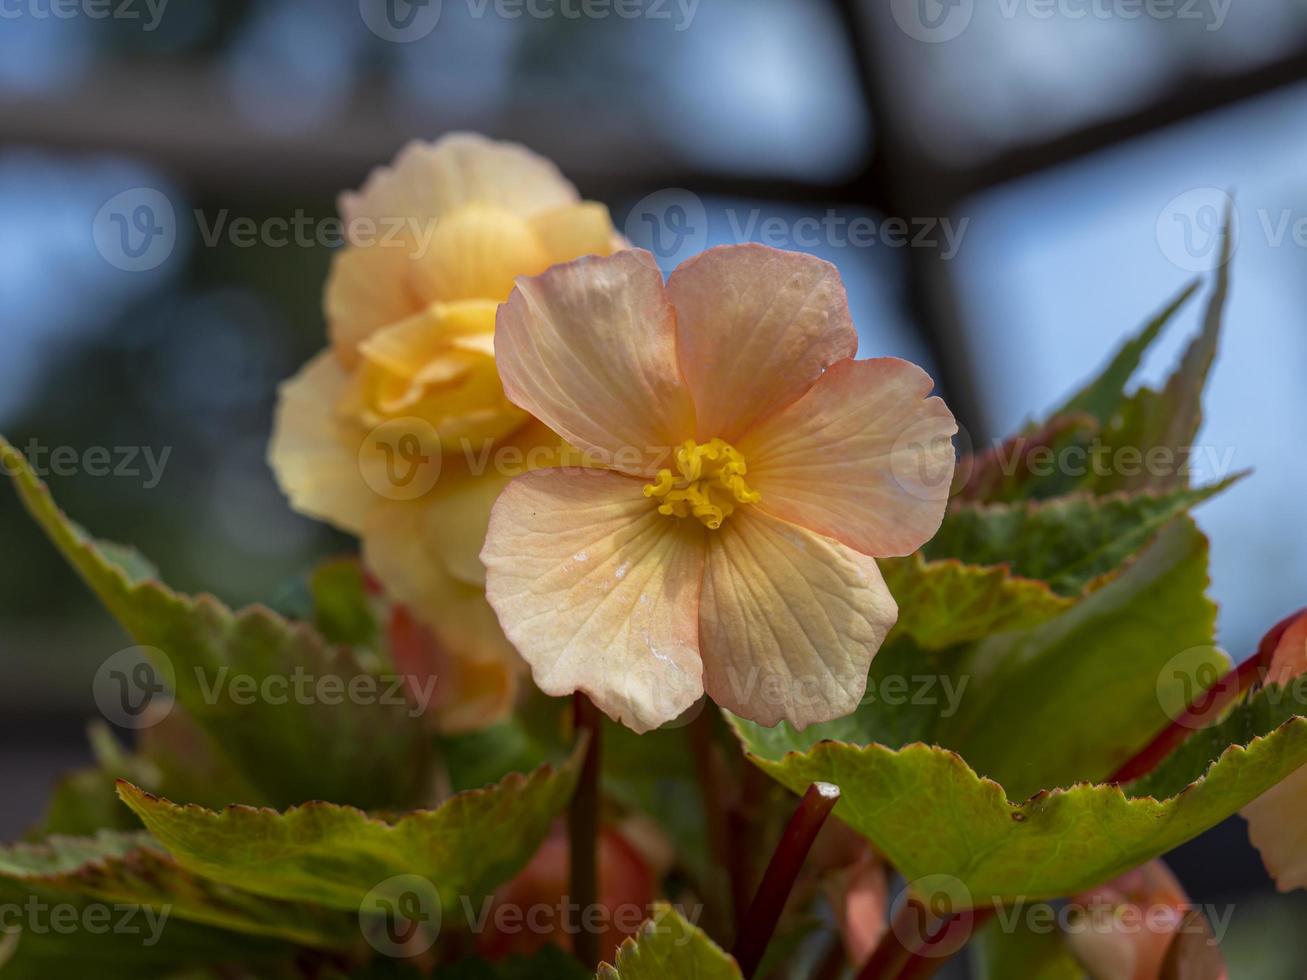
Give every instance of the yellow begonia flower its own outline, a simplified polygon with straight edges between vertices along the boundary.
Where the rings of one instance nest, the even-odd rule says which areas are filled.
[[[359,192],[343,194],[339,207],[349,243],[335,256],[324,298],[331,346],[282,387],[269,456],[283,491],[297,510],[361,537],[365,562],[392,598],[404,603],[433,631],[445,657],[473,662],[483,672],[497,664],[515,676],[522,667],[484,598],[484,570],[478,558],[492,502],[513,473],[557,459],[560,438],[505,398],[494,363],[495,314],[519,275],[540,273],[552,264],[591,254],[607,255],[622,244],[603,205],[584,201],[551,163],[520,146],[459,133],[430,144],[412,143],[390,165],[374,172]],[[447,712],[465,728],[469,712]]]
[[[1307,808],[1307,766],[1303,766],[1241,811],[1249,825],[1251,841],[1259,851],[1267,869],[1282,892],[1307,887],[1307,820],[1302,816]],[[1307,609],[1287,624],[1271,658],[1266,683],[1279,685],[1287,690],[1285,696],[1300,697],[1304,689],[1303,678],[1307,676]]]
[[[523,280],[497,314],[496,359],[508,398],[561,434],[598,468],[540,469],[512,481],[494,506],[482,559],[487,567],[487,595],[507,633],[548,695],[584,691],[609,716],[641,732],[676,718],[705,692],[729,710],[768,726],[785,719],[801,727],[848,714],[863,696],[870,661],[898,614],[873,557],[911,554],[935,533],[942,520],[954,463],[955,420],[920,367],[895,358],[854,361],[857,339],[842,283],[833,265],[805,255],[745,244],[712,249],[682,264],[665,284],[649,253],[636,250],[576,261]]]

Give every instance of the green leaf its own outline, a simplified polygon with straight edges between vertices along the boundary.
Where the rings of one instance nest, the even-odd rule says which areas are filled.
[[[1000,921],[990,922],[978,935],[975,956],[981,980],[1084,980],[1085,972],[1069,951],[1057,925],[1037,931],[1030,927],[1029,907],[1023,904],[1015,924],[1005,928]],[[1053,921],[1054,911],[1049,907],[1048,918]]]
[[[1183,654],[1187,669],[1220,677],[1229,667],[1228,658],[1213,646],[1216,610],[1207,596],[1207,540],[1187,515],[1172,522],[1122,573],[1058,618],[1029,631],[992,637],[978,644],[962,669],[971,681],[955,715],[941,719],[932,740],[960,752],[979,771],[1002,782],[1019,799],[1045,788],[1107,778],[1169,721],[1163,707],[1163,698],[1182,683],[1166,674],[1167,665]]]
[[[312,907],[272,901],[196,877],[183,869],[144,833],[104,832],[89,838],[53,837],[39,843],[0,848],[0,877],[30,888],[66,893],[107,903],[151,907],[193,923],[325,949],[350,949],[362,946],[362,935],[348,917]]]
[[[1052,417],[1082,413],[1086,413],[1094,417],[1103,425],[1107,425],[1126,400],[1125,389],[1148,351],[1164,329],[1199,288],[1200,282],[1194,281],[1189,284],[1152,319],[1137,336],[1127,340],[1100,372],[1056,411],[1052,413]]]
[[[741,718],[726,715],[737,731],[747,732],[746,740],[756,754],[776,759],[791,751],[803,751],[824,740],[861,745],[874,743],[896,748],[918,741],[932,741],[940,721],[955,712],[966,696],[971,680],[962,670],[962,659],[955,650],[926,651],[904,635],[892,635],[872,660],[866,692],[857,709],[849,715],[798,731],[786,721],[768,729]]]
[[[1093,416],[1081,413],[1055,417],[1042,425],[1019,433],[983,452],[967,458],[958,468],[953,501],[1006,502],[1029,499],[1045,499],[1072,492],[1080,488],[1083,478],[1048,462],[1081,453],[1088,454],[1100,432],[1101,426]]]
[[[0,930],[0,976],[7,980],[57,980],[94,977],[98,980],[142,980],[173,976],[186,968],[207,969],[221,965],[259,965],[259,977],[269,976],[272,965],[290,961],[297,951],[286,944],[197,925],[148,907],[106,902],[0,879],[0,906],[14,910]]]
[[[1230,261],[1232,253],[1231,212],[1227,213],[1213,291],[1208,303],[1201,332],[1192,342],[1162,391],[1142,388],[1121,404],[1104,431],[1104,442],[1115,449],[1130,448],[1146,450],[1161,447],[1179,454],[1193,445],[1203,420],[1202,398],[1218,346],[1230,284]],[[1160,470],[1146,468],[1136,473],[1115,473],[1093,480],[1092,484],[1097,493],[1150,488],[1163,490],[1187,485],[1187,474],[1175,468]]]
[[[954,905],[1046,899],[1080,892],[1110,879],[1197,836],[1234,813],[1307,762],[1307,719],[1295,717],[1268,735],[1227,749],[1200,779],[1167,799],[1128,796],[1119,786],[1086,784],[1043,792],[1020,804],[1013,804],[999,783],[979,777],[956,753],[915,743],[900,750],[824,742],[803,753],[776,758],[759,755],[747,725],[736,728],[757,764],[797,794],[816,781],[833,782],[843,793],[834,814],[869,839],[910,882],[942,875]]]
[[[398,689],[366,672],[348,649],[331,649],[311,627],[290,623],[259,605],[234,613],[214,598],[181,596],[157,581],[140,581],[104,555],[96,543],[64,516],[21,455],[0,438],[0,447],[24,504],[64,556],[136,642],[164,653],[163,673],[175,676],[176,699],[263,798],[257,801],[283,806],[307,799],[327,799],[369,807],[403,806],[417,801],[428,782],[431,748],[423,726]],[[368,698],[346,696],[348,685],[360,678],[372,685]]]
[[[570,798],[578,776],[581,745],[565,765],[557,769],[546,765],[528,775],[514,773],[493,786],[456,795],[435,809],[414,811],[387,821],[350,807],[312,801],[284,812],[235,805],[219,813],[193,805],[180,806],[126,783],[119,783],[120,795],[181,866],[204,877],[271,898],[309,902],[356,912],[369,892],[396,875],[418,875],[430,881],[443,907],[452,908],[464,897],[477,901],[522,868],[542,843],[553,820]]]
[[[1028,628],[1053,618],[1073,606],[1073,600],[1055,593],[1048,584],[1014,575],[1008,568],[991,563],[987,568],[950,558],[929,561],[921,552],[907,557],[877,560],[886,582],[900,609],[896,632],[906,634],[926,649],[938,649],[976,640],[995,633]]]
[[[955,506],[949,511],[938,534],[924,548],[925,557],[932,560],[954,559],[975,566],[1007,565],[1013,575],[1047,582],[1054,592],[1064,596],[1078,596],[1097,579],[1117,569],[1150,541],[1166,523],[1235,483],[1243,474],[1204,488],[1175,490],[1168,493],[1144,492],[1097,498],[1085,493],[1039,502]]]
[[[1303,703],[1284,688],[1272,685],[1240,700],[1215,724],[1193,732],[1150,773],[1127,785],[1126,789],[1133,796],[1152,796],[1159,798],[1177,795],[1187,786],[1196,781],[1229,746],[1248,743],[1259,737],[1266,737],[1302,713]]]
[[[739,967],[732,958],[696,927],[687,921],[673,907],[664,905],[657,908],[653,918],[644,924],[636,937],[625,942],[617,951],[615,965],[602,964],[596,980],[743,980]]]
[[[313,597],[315,626],[329,642],[375,650],[379,640],[379,627],[373,605],[368,593],[364,572],[357,559],[347,558],[324,563],[313,570],[309,586]]]

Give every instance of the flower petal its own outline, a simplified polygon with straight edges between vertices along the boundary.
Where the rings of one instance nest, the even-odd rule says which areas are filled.
[[[508,636],[531,667],[537,684],[547,694],[559,696],[582,690],[610,717],[641,733],[678,717],[703,694],[702,667],[698,652],[698,602],[703,563],[703,530],[694,522],[671,520],[659,514],[642,495],[638,481],[609,471],[539,470],[513,481],[495,504],[482,557],[487,569],[487,594]]]
[[[346,366],[353,366],[358,361],[357,346],[377,331],[418,313],[423,304],[409,284],[415,246],[397,247],[375,244],[364,247],[351,246],[340,250],[334,258],[324,292],[324,311],[333,348]]]
[[[653,475],[666,449],[680,444],[693,430],[693,409],[677,365],[674,314],[666,299],[662,276],[649,253],[631,249],[606,257],[589,257],[552,268],[540,276],[520,279],[508,302],[499,308],[495,352],[507,397],[578,447],[601,455],[611,467],[633,474]]]
[[[565,262],[587,255],[607,256],[620,247],[608,210],[603,204],[587,201],[541,213],[531,219],[531,224],[548,256],[550,265]]]
[[[482,299],[499,303],[508,297],[517,275],[533,275],[544,271],[552,263],[540,238],[524,218],[506,209],[473,203],[442,219],[419,246],[412,268],[412,290],[426,302],[447,302]]]
[[[359,449],[363,434],[336,411],[349,385],[349,379],[330,349],[317,355],[300,372],[280,387],[268,459],[281,488],[296,511],[326,521],[343,530],[357,534],[380,500],[368,485],[360,472]]]
[[[935,534],[944,517],[956,459],[950,437],[957,431],[957,423],[942,399],[928,396],[935,383],[917,366],[894,357],[858,361],[846,360],[833,365],[801,399],[759,425],[737,446],[749,465],[748,482],[763,497],[757,506],[776,516],[834,538],[865,554],[885,557],[911,554]]]
[[[767,727],[786,719],[799,728],[844,716],[854,710],[864,694],[869,664],[897,617],[897,606],[873,560],[830,539],[762,513],[755,506],[738,509],[709,540],[700,614],[700,638],[707,692],[722,707]]]
[[[377,223],[385,221],[439,219],[458,208],[473,203],[496,205],[525,217],[577,201],[576,189],[550,161],[515,143],[493,141],[472,133],[451,133],[432,143],[414,141],[401,150],[391,166],[374,169],[359,192],[342,193],[338,207],[348,227],[355,230],[365,218]]]
[[[671,274],[666,289],[676,312],[680,364],[693,394],[700,442],[717,436],[734,443],[756,422],[800,397],[816,380],[824,368],[857,352],[857,340],[841,279],[834,265],[809,255],[749,244],[714,248],[686,261]]]
[[[435,509],[420,502],[393,502],[373,513],[363,532],[363,556],[366,567],[378,578],[389,596],[407,606],[415,617],[431,629],[444,649],[457,659],[479,663],[513,663],[518,661],[480,587],[456,578],[443,561],[437,538],[431,535],[429,522]]]

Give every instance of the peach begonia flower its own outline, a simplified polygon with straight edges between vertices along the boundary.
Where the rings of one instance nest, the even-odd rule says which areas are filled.
[[[1251,841],[1260,852],[1267,869],[1274,878],[1279,890],[1284,892],[1307,887],[1307,820],[1303,816],[1307,811],[1307,765],[1304,765],[1241,811],[1249,825]],[[1286,688],[1301,702],[1302,693],[1307,689],[1307,669],[1307,611],[1303,611],[1285,630],[1272,656],[1266,682]]]
[[[1181,884],[1162,860],[1153,860],[1104,885],[1070,899],[1071,908],[1078,913],[1065,929],[1068,947],[1093,980],[1159,980],[1174,976],[1182,963],[1185,968],[1178,974],[1179,980],[1224,980],[1226,974],[1223,962],[1202,914],[1192,906]]]
[[[898,614],[873,557],[910,554],[935,533],[942,519],[952,470],[955,421],[921,368],[894,358],[853,361],[857,339],[836,268],[811,256],[752,245],[717,247],[683,263],[665,283],[649,253],[638,250],[579,260],[521,280],[497,318],[496,354],[507,397],[568,439],[590,467],[543,469],[513,479],[494,507],[484,550],[489,600],[542,690],[554,696],[582,690],[611,717],[641,732],[677,717],[706,692],[720,705],[767,726],[786,719],[801,727],[852,712],[864,693],[869,663]]]
[[[374,171],[360,191],[341,195],[340,209],[348,243],[334,258],[324,303],[331,345],[283,386],[268,457],[294,509],[361,537],[364,561],[392,598],[404,603],[433,630],[445,656],[520,664],[484,599],[484,571],[478,558],[492,502],[513,473],[556,459],[560,439],[504,397],[493,358],[495,311],[513,287],[514,278],[587,254],[607,254],[620,244],[604,206],[584,201],[550,162],[515,144],[493,142],[471,134],[454,134],[431,144],[412,143],[389,166]]]

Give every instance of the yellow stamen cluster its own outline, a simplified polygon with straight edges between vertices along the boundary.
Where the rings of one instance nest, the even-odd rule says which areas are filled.
[[[750,488],[744,479],[747,469],[743,456],[733,447],[718,437],[702,445],[690,439],[675,451],[676,472],[670,469],[661,469],[654,482],[644,487],[644,496],[662,501],[657,509],[664,515],[682,518],[693,516],[710,529],[718,529],[739,504],[757,503],[762,496]]]

